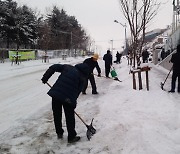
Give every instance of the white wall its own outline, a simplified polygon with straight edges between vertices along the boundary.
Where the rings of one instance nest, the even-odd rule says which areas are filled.
[[[179,26],[174,33],[173,33],[169,36],[165,45],[165,51],[169,50],[174,49],[176,48],[179,42],[177,41],[180,41],[180,24]]]

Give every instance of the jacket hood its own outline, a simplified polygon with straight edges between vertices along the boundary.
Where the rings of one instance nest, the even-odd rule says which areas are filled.
[[[75,66],[83,75],[88,76],[90,72],[90,69],[88,65],[84,63],[79,63],[81,64],[76,64]]]

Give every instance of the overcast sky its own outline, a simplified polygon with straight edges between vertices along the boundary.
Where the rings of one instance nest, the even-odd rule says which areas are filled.
[[[124,28],[119,24],[113,22],[115,19],[124,24],[126,21],[123,16],[120,10],[119,1],[117,0],[16,0],[20,5],[25,4],[29,6],[29,7],[33,9],[37,9],[39,11],[44,14],[47,10],[47,8],[51,8],[55,5],[59,7],[60,9],[63,8],[67,13],[69,15],[75,16],[76,18],[82,26],[87,32],[95,41],[95,43],[97,47],[98,52],[102,52],[101,50],[105,51],[109,48],[112,48],[112,41],[109,40],[113,40],[113,49],[121,51],[124,43]],[[165,28],[172,23],[172,0],[158,0],[164,2],[162,3],[168,2],[162,6],[158,14],[151,23],[148,29],[149,30],[155,29],[158,28]],[[127,33],[128,35],[128,30]]]

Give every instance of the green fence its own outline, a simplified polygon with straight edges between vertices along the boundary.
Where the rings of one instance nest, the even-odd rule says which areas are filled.
[[[19,50],[21,51],[14,50],[10,50],[9,53],[9,59],[12,60],[14,60],[12,59],[17,56],[21,59],[19,60],[34,60],[35,58],[35,51],[31,50]]]

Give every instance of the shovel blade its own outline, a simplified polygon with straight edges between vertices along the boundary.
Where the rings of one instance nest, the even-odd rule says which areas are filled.
[[[88,140],[90,140],[92,136],[96,133],[96,129],[92,126],[93,118],[90,125],[86,125],[87,129],[86,135],[87,135]]]
[[[113,79],[120,82],[123,82],[120,80],[116,77]]]
[[[161,84],[161,88],[163,91],[163,87],[164,85],[161,81],[160,86]]]
[[[88,139],[89,140],[90,140],[92,136],[96,133],[96,131],[93,127],[89,129],[88,129],[86,134]]]

